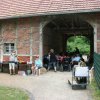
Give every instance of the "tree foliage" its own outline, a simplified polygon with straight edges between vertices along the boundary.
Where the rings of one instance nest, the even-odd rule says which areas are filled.
[[[90,43],[89,39],[83,36],[72,36],[74,37],[70,37],[67,42],[67,51],[72,52],[76,51],[75,50],[75,47],[79,47],[78,48],[81,54],[89,54],[90,52]]]

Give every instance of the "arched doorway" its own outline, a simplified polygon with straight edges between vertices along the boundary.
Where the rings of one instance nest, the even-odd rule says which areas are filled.
[[[71,14],[73,15],[62,15],[56,16],[52,19],[51,20],[48,24],[47,23],[43,29],[43,54],[47,54],[51,47],[52,48],[54,49],[56,53],[63,52],[61,51],[65,52],[66,50],[66,42],[69,37],[74,36],[83,36],[87,37],[90,41],[90,54],[93,59],[94,45],[94,39],[93,28],[87,21],[83,20],[84,19],[76,14]]]

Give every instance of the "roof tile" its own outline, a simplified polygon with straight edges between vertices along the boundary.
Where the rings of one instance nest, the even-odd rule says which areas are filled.
[[[32,15],[35,14],[36,14],[36,15],[41,13],[42,14],[49,13],[49,14],[54,12],[59,13],[60,13],[64,11],[66,12],[67,11],[75,11],[80,10],[78,11],[85,10],[96,10],[98,9],[99,11],[100,7],[100,0],[0,0],[0,19],[10,17],[29,15],[32,14]]]

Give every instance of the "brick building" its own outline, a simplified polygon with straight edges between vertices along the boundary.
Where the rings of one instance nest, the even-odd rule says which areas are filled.
[[[11,50],[16,50],[18,56],[21,61],[31,61],[34,59],[35,55],[39,54],[42,59],[43,54],[46,54],[50,48],[54,48],[56,52],[65,51],[66,46],[66,42],[69,37],[75,35],[82,35],[87,37],[91,42],[91,53],[92,55],[95,50],[95,52],[100,53],[100,0],[0,0],[0,60],[3,61],[8,61]]]

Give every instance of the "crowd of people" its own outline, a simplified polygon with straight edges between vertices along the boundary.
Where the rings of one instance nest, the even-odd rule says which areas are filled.
[[[53,49],[52,48],[48,54],[44,56],[43,63],[45,67],[49,72],[50,68],[53,68],[55,72],[58,71],[71,71],[71,70],[76,68],[74,67],[85,67],[89,68],[88,64],[89,62],[89,57],[88,59],[85,55],[86,59],[85,59],[83,55],[81,55],[78,48],[76,46],[76,48],[75,52],[71,53],[65,52],[67,53],[63,53],[55,54]],[[77,84],[78,83],[86,83],[87,82],[87,78],[85,77],[80,77],[82,78],[78,77],[76,79]],[[74,69],[72,72],[75,71]]]
[[[57,70],[57,69],[63,71],[61,70],[65,71],[63,70],[68,70],[69,71],[73,69],[74,65],[76,65],[80,64],[80,66],[87,66],[88,60],[89,60],[88,58],[86,62],[80,53],[78,48],[76,46],[76,48],[75,52],[71,53],[65,52],[67,53],[60,52],[62,53],[56,54],[55,54],[53,49],[51,49],[49,53],[46,55],[44,55],[43,59],[43,63],[45,67],[49,72],[50,68],[54,68],[55,73]]]
[[[54,72],[59,71],[69,71],[73,69],[74,65],[76,65],[80,64],[80,66],[87,66],[87,62],[89,61],[86,62],[82,57],[80,54],[79,50],[76,46],[76,51],[73,53],[66,53],[68,52],[64,53],[62,52],[58,54],[55,54],[54,49],[50,49],[50,50],[47,55],[44,55],[43,57],[43,61],[39,59],[39,55],[38,54],[35,58],[35,60],[36,61],[32,62],[32,66],[31,68],[32,74],[36,75],[40,75],[40,71],[41,67],[45,67],[47,70],[48,71],[52,69],[54,69]],[[15,75],[15,68],[18,62],[17,56],[15,51],[13,51],[10,56],[9,61],[9,71],[12,76],[12,74]]]

